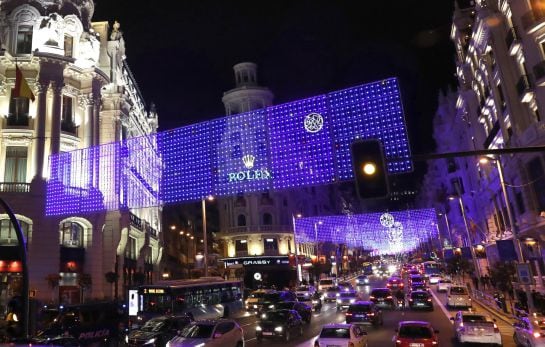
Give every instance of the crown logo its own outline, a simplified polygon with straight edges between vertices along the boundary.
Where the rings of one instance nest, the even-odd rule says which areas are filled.
[[[254,165],[255,158],[253,155],[249,154],[242,156],[242,160],[244,164],[245,168],[250,169],[252,169]]]

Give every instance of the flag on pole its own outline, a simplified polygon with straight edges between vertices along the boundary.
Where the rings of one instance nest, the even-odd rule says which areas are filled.
[[[15,86],[13,90],[13,97],[25,97],[33,101],[35,100],[35,97],[31,89],[23,75],[21,70],[19,69],[17,63],[16,65],[16,77]]]

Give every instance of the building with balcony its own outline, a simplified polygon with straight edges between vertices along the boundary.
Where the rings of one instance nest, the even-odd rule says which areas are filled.
[[[542,3],[538,1],[477,0],[469,2],[460,0],[456,2],[452,26],[451,37],[456,49],[456,70],[459,86],[455,96],[451,95],[445,99],[437,113],[434,125],[434,135],[440,152],[536,146],[545,144],[545,88],[545,17]],[[542,151],[512,155],[502,155],[485,162],[476,157],[456,158],[431,164],[427,179],[443,187],[427,198],[440,206],[440,211],[446,212],[451,230],[464,230],[461,205],[454,199],[446,199],[455,195],[462,200],[472,244],[483,242],[486,246],[486,252],[489,264],[512,257],[509,247],[498,250],[501,241],[512,240],[515,233],[523,242],[522,252],[526,260],[532,260],[535,273],[542,272],[543,261],[540,250],[545,240],[545,220],[542,216],[545,209],[545,158]],[[503,169],[507,198],[503,194],[499,169]]]
[[[27,239],[30,285],[38,300],[76,304],[84,298],[112,298],[115,287],[122,297],[128,288],[140,282],[151,281],[157,276],[157,266],[161,258],[161,208],[128,209],[109,212],[98,212],[85,215],[45,216],[45,186],[49,173],[49,155],[70,151],[155,133],[158,126],[158,117],[153,107],[147,107],[126,61],[125,44],[119,23],[91,22],[94,6],[93,0],[33,1],[8,0],[0,2],[0,195],[13,209]],[[0,259],[2,264],[17,264],[16,259],[12,256],[17,240],[7,215],[0,211]],[[20,273],[17,266],[0,266],[0,317],[7,300],[19,290]],[[21,70],[35,97],[34,101],[24,97],[15,97],[13,91],[16,80],[16,67]],[[117,273],[117,283],[107,283],[105,274],[109,272]]]

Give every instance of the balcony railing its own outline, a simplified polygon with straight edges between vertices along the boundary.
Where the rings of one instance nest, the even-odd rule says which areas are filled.
[[[532,85],[530,80],[528,76],[526,75],[522,75],[517,83],[516,87],[519,97],[522,102],[528,102],[529,97],[532,93]]]
[[[249,233],[270,232],[292,232],[292,226],[286,225],[258,225],[256,226],[242,226],[229,228],[224,232],[231,233]]]
[[[130,219],[130,225],[134,227],[139,230],[142,230],[142,220],[134,214],[130,213],[129,215]]]
[[[510,55],[515,55],[520,48],[521,44],[520,39],[520,37],[517,32],[515,27],[510,27],[507,33],[506,40],[506,44],[509,51]]]
[[[0,183],[0,192],[7,193],[26,193],[30,192],[30,183],[7,182],[6,182],[2,183]]]
[[[524,30],[530,33],[534,32],[537,28],[539,24],[542,24],[545,20],[545,10],[540,8],[533,8],[529,12],[525,13],[521,18]]]
[[[6,117],[7,120],[6,125],[12,127],[10,126],[24,127],[28,127],[30,118],[29,119],[28,114],[21,115],[9,114],[7,118]]]
[[[157,238],[158,234],[157,230],[149,225],[148,223],[145,223],[145,229],[146,233],[148,233],[151,237],[156,238]]]
[[[63,121],[62,123],[61,121],[61,131],[65,133],[72,134],[70,135],[78,136],[78,129],[79,127],[75,125],[75,123],[67,121]]]

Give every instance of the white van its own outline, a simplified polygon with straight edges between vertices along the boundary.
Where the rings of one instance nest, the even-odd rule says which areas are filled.
[[[467,308],[472,307],[472,301],[470,297],[468,289],[466,286],[453,284],[453,285],[449,286],[447,293],[447,307],[463,307]]]
[[[318,290],[323,292],[332,287],[336,286],[336,279],[331,277],[329,278],[324,278],[319,280]]]

